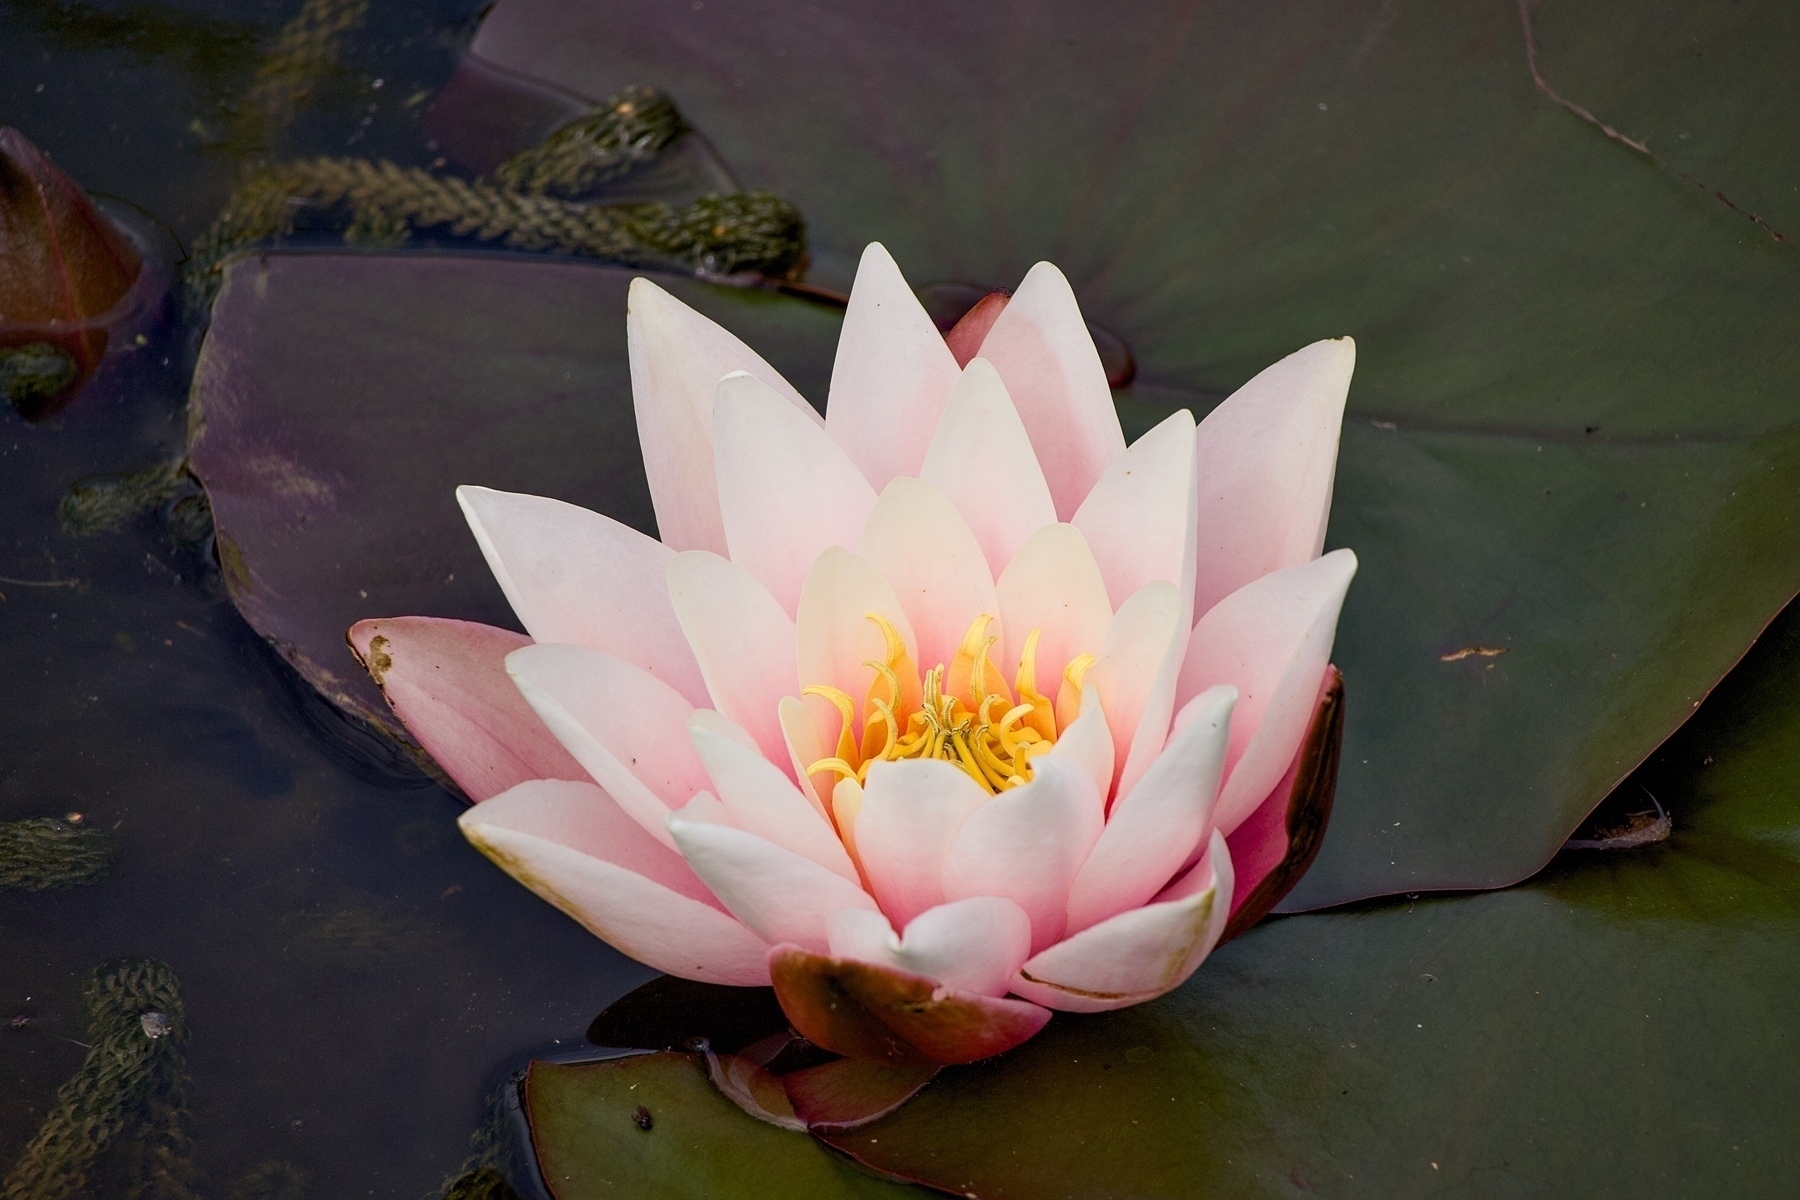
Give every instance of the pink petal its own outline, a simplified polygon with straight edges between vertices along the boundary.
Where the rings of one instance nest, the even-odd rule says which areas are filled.
[[[1115,803],[1105,828],[1071,886],[1068,908],[1068,929],[1076,932],[1150,900],[1187,862],[1203,838],[1224,768],[1235,690],[1224,685],[1207,691],[1190,702],[1186,723],[1133,788]]]
[[[719,798],[736,826],[811,860],[854,882],[859,876],[832,827],[783,770],[744,743],[748,735],[712,710],[696,710],[688,719],[688,733],[715,786]]]
[[[507,656],[506,667],[520,691],[542,721],[590,775],[652,836],[671,846],[664,825],[668,810],[686,803],[695,792],[707,787],[710,781],[686,734],[686,721],[693,708],[684,697],[646,671],[612,655],[578,646],[529,645]]]
[[[791,616],[797,609],[803,582],[816,557],[830,545],[852,545],[859,537],[877,498],[874,490],[829,435],[763,382],[740,372],[719,382],[714,418],[716,474],[726,539],[731,559],[764,583]]]
[[[455,493],[484,556],[518,618],[537,642],[571,644],[606,651],[646,669],[696,703],[706,703],[705,686],[667,598],[666,570],[673,553],[667,546],[599,513],[544,497],[463,485]]]
[[[1162,748],[1168,728],[1187,631],[1181,619],[1181,601],[1175,584],[1161,581],[1149,584],[1125,601],[1113,618],[1101,654],[1083,679],[1099,692],[1115,745],[1115,794],[1122,794]],[[1128,766],[1137,767],[1127,782]]]
[[[863,253],[840,335],[827,404],[826,427],[876,490],[884,488],[896,477],[916,475],[944,407],[958,378],[958,364],[886,249],[872,242]]]
[[[822,683],[839,689],[861,702],[877,675],[866,663],[886,660],[886,637],[868,614],[879,614],[894,627],[910,654],[917,655],[917,643],[913,629],[891,583],[873,563],[840,545],[826,548],[814,562],[801,591],[796,621],[799,678],[803,686]]]
[[[1207,857],[1147,906],[1127,911],[1077,933],[1027,961],[1011,985],[1013,993],[1052,1008],[1078,1012],[1107,1011],[1147,1001],[1174,989],[1188,978],[1217,943],[1225,925],[1232,886],[1232,864],[1222,835],[1214,832]]]
[[[1193,630],[1176,694],[1183,698],[1218,684],[1232,684],[1241,697],[1233,716],[1226,780],[1215,809],[1214,824],[1228,835],[1269,795],[1292,761],[1307,728],[1330,655],[1338,616],[1357,563],[1353,552],[1343,548],[1318,559],[1272,573],[1237,590],[1202,617]]]
[[[855,822],[853,840],[870,888],[888,917],[902,925],[945,900],[943,865],[952,843],[970,816],[989,802],[988,794],[958,767],[935,759],[873,763],[868,774],[862,806]]]
[[[425,617],[362,620],[348,631],[350,644],[410,733],[472,801],[482,801],[531,779],[585,779],[587,775],[532,711],[506,674],[505,657],[531,640],[516,632],[468,622]]]
[[[981,347],[981,356],[992,362],[1007,386],[1037,454],[1061,519],[1068,520],[1125,445],[1102,364],[1067,280],[1053,265],[1040,261],[1029,272],[996,321]]]
[[[983,551],[954,505],[936,487],[915,478],[894,478],[881,495],[860,540],[859,553],[875,565],[890,582],[918,640],[920,670],[949,663],[969,626],[980,615],[1000,616],[993,581]],[[1003,635],[1003,629],[990,627],[990,632]]]
[[[669,595],[717,711],[748,732],[769,761],[785,763],[788,753],[779,715],[780,699],[800,693],[796,673],[796,636],[793,621],[764,585],[740,567],[719,556],[701,550],[678,554],[669,567]]]
[[[1031,950],[1040,951],[1063,936],[1070,883],[1102,832],[1104,805],[1087,774],[1075,763],[1048,754],[1035,760],[1033,781],[997,795],[963,822],[943,861],[943,894],[948,901],[975,896],[1001,896],[1013,901],[1031,918]]]
[[[743,370],[762,380],[806,414],[813,410],[771,366],[733,335],[648,280],[639,277],[630,284],[627,319],[628,351],[639,440],[661,541],[677,550],[706,549],[724,553],[727,547],[714,474],[712,425],[716,387],[724,375]]]
[[[679,858],[650,837],[616,806],[603,790],[591,784],[543,780],[523,783],[464,812],[459,822],[468,840],[508,873],[620,951],[656,969],[690,980],[755,987],[767,983],[767,945],[724,911]]]
[[[992,574],[1001,573],[1032,534],[1056,521],[1055,507],[1027,433],[997,372],[985,359],[977,358],[964,370],[943,413],[918,476],[943,492],[963,515],[984,552]]]
[[[1331,498],[1342,418],[1356,354],[1353,340],[1318,341],[1267,368],[1212,411],[1198,427],[1197,448],[1201,493],[1200,548],[1195,610],[1201,614],[1239,588],[1267,573],[1317,558],[1323,544]]]
[[[950,988],[990,996],[1004,995],[1015,973],[1030,955],[1031,925],[1026,913],[1010,900],[993,896],[976,896],[929,909],[907,923],[903,935],[896,935],[886,917],[876,910],[846,909],[832,915],[828,923],[830,952],[834,957],[858,959],[930,978]]]
[[[1100,653],[1113,613],[1106,586],[1084,535],[1071,524],[1045,525],[1028,538],[1000,575],[995,587],[1006,638],[1001,665],[1010,680],[1017,667],[1026,641],[1032,630],[1040,631],[1035,661],[1038,691],[1054,700],[1065,665],[1077,656]]]
[[[874,909],[875,903],[859,886],[833,871],[747,831],[716,824],[691,822],[672,815],[668,827],[682,856],[730,912],[760,936],[772,943],[793,943],[822,953],[828,947],[827,919],[839,909],[858,907]]]
[[[1195,569],[1194,552],[1197,491],[1194,461],[1195,431],[1192,414],[1180,409],[1143,436],[1111,464],[1070,521],[1087,537],[1115,608],[1151,582],[1170,581],[1188,598]]]

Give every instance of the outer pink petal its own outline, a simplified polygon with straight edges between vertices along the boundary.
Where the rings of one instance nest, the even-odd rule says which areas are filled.
[[[954,505],[938,489],[916,478],[895,478],[883,492],[860,539],[859,552],[883,572],[893,588],[917,635],[920,670],[951,661],[969,625],[980,615],[1000,616],[992,578],[983,551]],[[991,627],[988,632],[1003,636],[1003,629]]]
[[[990,800],[987,794],[960,768],[934,759],[873,763],[868,775],[862,804],[852,837],[871,889],[889,918],[903,925],[921,913],[944,902],[943,865],[952,843],[970,816]]]
[[[1338,615],[1357,564],[1353,552],[1343,548],[1318,559],[1268,575],[1234,592],[1200,619],[1191,636],[1177,692],[1183,698],[1219,683],[1237,686],[1241,696],[1233,717],[1226,781],[1215,810],[1215,825],[1228,834],[1266,798],[1292,762],[1312,715],[1333,642]]]
[[[1184,983],[1215,946],[1225,927],[1232,888],[1232,865],[1223,836],[1215,831],[1207,857],[1146,907],[1129,910],[1075,934],[1027,961],[1011,985],[1013,993],[1049,1007],[1074,1012],[1108,1011],[1153,999]]]
[[[827,925],[833,957],[858,959],[934,979],[948,988],[990,996],[1004,995],[1014,974],[1029,956],[1031,933],[1030,919],[1015,903],[1000,897],[978,896],[938,906],[920,914],[905,926],[904,935],[897,935],[881,912],[850,908],[833,914]]]
[[[532,778],[585,779],[587,775],[531,710],[505,672],[505,656],[531,640],[512,631],[469,622],[423,617],[362,620],[349,631],[350,644],[410,733],[472,801],[484,800]]]
[[[955,358],[888,253],[878,242],[865,248],[855,280],[838,345],[827,407],[826,427],[874,487],[881,490],[896,476],[917,475],[940,415],[960,374]]]
[[[964,370],[945,409],[918,475],[941,490],[964,516],[986,556],[992,574],[1003,571],[1032,534],[1056,521],[1055,507],[1027,433],[999,375],[986,359],[977,358]]]
[[[667,598],[666,570],[674,552],[661,543],[599,513],[544,497],[463,485],[455,493],[480,547],[519,620],[537,642],[574,644],[608,652],[644,668],[698,704],[706,702],[705,686]]]
[[[716,384],[727,374],[744,370],[762,380],[807,414],[813,410],[771,366],[733,335],[648,280],[640,277],[631,283],[627,317],[628,351],[639,440],[661,541],[677,550],[709,549],[723,554],[727,548],[714,474],[712,425]]]
[[[1196,611],[1203,613],[1238,588],[1270,572],[1317,558],[1324,543],[1343,413],[1355,357],[1354,341],[1344,338],[1314,343],[1267,368],[1212,411],[1199,426],[1197,443],[1201,495],[1200,546]]]
[[[835,687],[861,701],[876,677],[867,661],[886,661],[886,637],[868,614],[879,614],[895,627],[910,655],[916,656],[919,647],[912,626],[891,584],[875,564],[840,545],[826,548],[812,565],[800,595],[796,623],[799,677],[803,685],[823,684]]]
[[[830,436],[769,387],[750,375],[737,373],[719,382],[714,418],[716,475],[726,538],[732,560],[762,581],[791,616],[797,609],[804,580],[818,555],[828,546],[854,544],[876,502],[876,492]]]
[[[831,914],[843,908],[875,908],[875,902],[854,883],[804,857],[744,830],[716,824],[690,822],[672,816],[668,825],[682,856],[732,914],[770,943],[793,943],[823,954],[828,943],[826,922]]]
[[[1016,902],[1031,919],[1033,952],[1053,944],[1064,932],[1070,884],[1102,830],[1104,805],[1087,773],[1074,763],[1048,754],[1035,760],[1033,781],[997,795],[964,822],[944,859],[943,894],[950,901],[978,895],[1001,896]]]
[[[1068,908],[1068,929],[1076,932],[1150,900],[1185,865],[1204,837],[1225,762],[1235,689],[1223,686],[1208,690],[1190,703],[1187,722],[1132,789],[1117,801],[1096,844],[1071,886]]]
[[[710,780],[687,738],[686,721],[693,708],[683,696],[642,669],[606,653],[575,646],[530,645],[512,653],[505,664],[519,690],[542,721],[592,777],[651,835],[670,845],[664,825],[668,811],[685,803],[696,791],[707,787]]]
[[[832,827],[782,768],[766,760],[757,750],[744,744],[748,739],[743,732],[712,710],[696,710],[688,719],[688,733],[715,786],[720,800],[738,827],[803,856],[854,882],[858,873]]]
[[[1072,525],[1059,524],[1042,527],[1027,540],[1002,572],[995,586],[1006,638],[1001,666],[1011,679],[1032,629],[1040,632],[1035,663],[1039,690],[1054,700],[1065,665],[1079,655],[1100,653],[1113,612],[1099,568],[1083,534]]]
[[[468,840],[508,873],[614,947],[656,969],[695,981],[747,986],[767,985],[767,945],[722,909],[682,861],[627,818],[601,789],[591,784],[543,780],[524,783],[465,812],[459,822]]]
[[[1098,690],[1115,743],[1115,794],[1122,794],[1162,748],[1168,729],[1187,630],[1181,619],[1181,603],[1175,584],[1155,581],[1125,601],[1112,620],[1102,652],[1083,680]]]
[[[990,330],[979,352],[997,368],[1028,431],[1061,519],[1068,520],[1125,445],[1103,367],[1067,279],[1051,263],[1039,262],[1029,272]]]
[[[766,758],[775,763],[784,763],[789,755],[779,716],[780,699],[800,693],[796,672],[796,635],[793,621],[767,588],[742,568],[721,557],[702,551],[691,551],[676,556],[669,566],[669,593],[678,618],[698,663],[715,708],[751,735]]]
[[[1180,409],[1143,436],[1111,464],[1070,521],[1087,537],[1115,608],[1152,581],[1168,581],[1180,588],[1191,624],[1191,582],[1195,569],[1194,549],[1197,490],[1194,462],[1195,430],[1192,414]]]

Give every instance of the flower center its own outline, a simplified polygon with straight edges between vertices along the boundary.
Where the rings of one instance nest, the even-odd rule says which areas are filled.
[[[1032,778],[1031,760],[1054,746],[1059,731],[1055,704],[1037,690],[1035,662],[1040,631],[1033,629],[1026,640],[1011,690],[989,658],[997,638],[986,631],[995,618],[986,614],[973,621],[950,664],[937,664],[920,677],[898,633],[879,614],[867,614],[885,636],[885,660],[864,663],[877,673],[863,702],[859,735],[855,700],[838,688],[818,683],[802,691],[831,701],[842,717],[836,754],[809,765],[808,773],[827,771],[864,783],[872,762],[931,757],[955,764],[991,794],[1024,784]],[[1095,656],[1086,653],[1072,661],[1064,672],[1063,686],[1079,697],[1081,680]]]

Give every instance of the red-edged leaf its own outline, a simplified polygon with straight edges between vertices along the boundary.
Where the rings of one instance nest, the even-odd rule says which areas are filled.
[[[720,1055],[708,1049],[704,1054],[708,1078],[721,1093],[752,1117],[782,1128],[798,1131],[806,1130],[808,1122],[798,1116],[782,1079],[746,1057],[734,1054]],[[892,1111],[892,1104],[867,1119]]]
[[[1241,934],[1261,920],[1298,883],[1318,853],[1331,814],[1341,753],[1344,709],[1344,681],[1337,667],[1328,665],[1311,724],[1291,767],[1267,799],[1226,839],[1236,877],[1230,918],[1220,944]]]
[[[935,1077],[940,1068],[935,1065],[891,1066],[860,1059],[845,1058],[785,1075],[779,1081],[791,1103],[791,1108],[803,1126],[819,1133],[853,1129],[872,1122],[896,1110]]]

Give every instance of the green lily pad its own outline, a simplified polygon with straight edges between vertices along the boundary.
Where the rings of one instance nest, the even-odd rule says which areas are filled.
[[[626,1196],[646,1200],[708,1199],[729,1195],[735,1200],[918,1197],[919,1189],[880,1180],[848,1164],[805,1134],[784,1130],[749,1117],[709,1083],[697,1054],[657,1052],[607,1061],[571,1064],[533,1062],[525,1079],[525,1101],[540,1170],[555,1200]]]
[[[1800,776],[1800,606],[1794,607],[1708,706],[1634,781],[1653,790],[1673,816],[1673,837],[1639,851],[1566,853],[1529,885],[1477,896],[1395,899],[1267,923],[1217,953],[1186,987],[1160,1001],[1094,1019],[1059,1015],[1037,1040],[992,1063],[949,1070],[895,1116],[829,1140],[868,1164],[986,1200],[1057,1197],[1226,1195],[1778,1197],[1792,1190],[1792,1133],[1800,1117],[1800,816],[1793,781]]]
[[[1124,12],[1069,0],[1014,9],[939,3],[824,11],[789,1],[628,7],[557,0],[500,0],[473,42],[475,58],[591,98],[643,80],[668,90],[751,186],[774,188],[807,215],[815,281],[843,287],[863,242],[882,239],[913,279],[1010,286],[1039,257],[1065,268],[1088,315],[1129,343],[1139,374],[1119,402],[1132,426],[1180,404],[1203,408],[1272,360],[1318,337],[1352,333],[1361,347],[1329,541],[1362,555],[1337,651],[1351,693],[1338,804],[1320,857],[1286,907],[1322,906],[1386,892],[1507,885],[1540,869],[1587,812],[1679,725],[1800,585],[1800,546],[1790,520],[1799,493],[1800,211],[1788,148],[1800,142],[1800,73],[1791,69],[1796,13],[1776,0],[1692,8],[1550,0],[1533,8],[1537,67],[1549,87],[1651,146],[1649,159],[1553,101],[1532,82],[1520,7],[1505,3],[1144,3]]]

